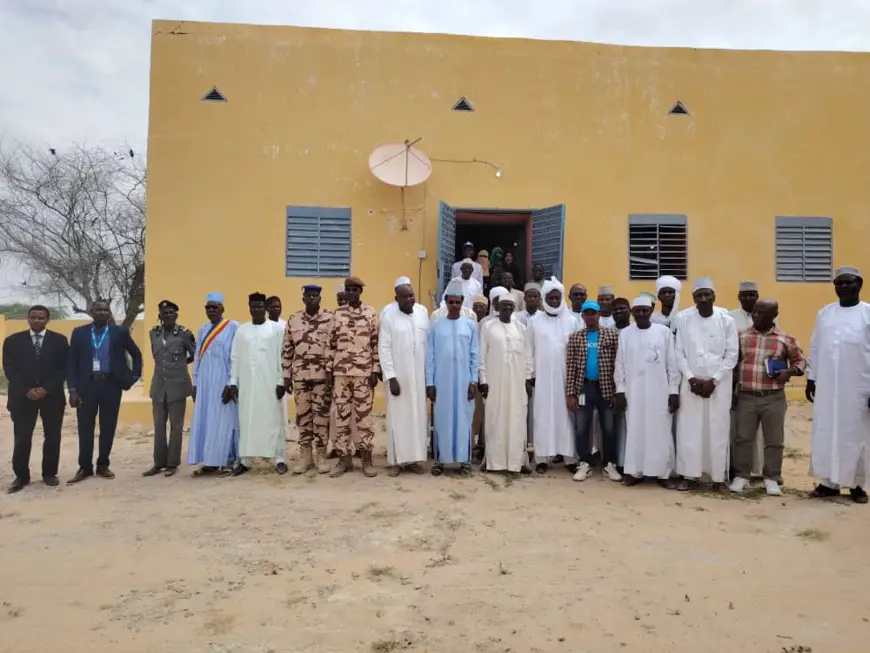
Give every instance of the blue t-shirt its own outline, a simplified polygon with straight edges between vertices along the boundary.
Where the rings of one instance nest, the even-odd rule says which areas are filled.
[[[599,362],[598,353],[599,331],[592,331],[586,330],[587,346],[587,357],[585,374],[585,378],[592,381],[597,381],[599,378]]]

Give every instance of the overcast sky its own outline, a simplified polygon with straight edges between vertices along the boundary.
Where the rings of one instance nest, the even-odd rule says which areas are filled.
[[[15,138],[57,147],[73,141],[92,143],[125,141],[143,152],[147,135],[150,23],[157,18],[264,24],[286,24],[354,29],[417,31],[591,41],[622,44],[762,49],[870,51],[870,0],[318,0],[0,0],[0,140]],[[0,276],[0,302],[19,294],[22,272],[6,268]]]

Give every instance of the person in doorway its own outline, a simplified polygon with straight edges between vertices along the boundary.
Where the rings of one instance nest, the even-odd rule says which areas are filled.
[[[813,427],[810,475],[821,480],[809,496],[816,498],[839,496],[841,487],[849,488],[851,499],[863,505],[869,501],[865,490],[870,464],[870,304],[859,300],[864,281],[859,269],[843,265],[836,270],[833,284],[839,301],[823,307],[817,316],[811,340],[805,395],[808,401],[813,402]]]
[[[286,423],[282,406],[285,393],[281,358],[284,333],[277,323],[267,319],[265,294],[256,292],[249,295],[248,302],[251,320],[239,326],[232,344],[229,393],[231,400],[238,402],[240,426],[239,451],[239,461],[232,471],[232,476],[239,476],[249,471],[255,458],[269,459],[280,476],[288,471],[285,458]]]
[[[403,470],[421,475],[424,471],[423,464],[427,458],[428,436],[428,421],[425,368],[427,339],[429,326],[428,310],[417,302],[411,284],[397,284],[394,291],[398,309],[387,312],[380,324],[378,344],[380,364],[388,391],[386,398],[386,415],[387,455],[390,477],[397,477]]]
[[[488,250],[480,250],[477,255],[476,261],[481,267],[481,278],[483,289],[483,295],[489,292],[491,269]]]
[[[238,460],[239,423],[238,404],[231,400],[229,392],[231,369],[231,350],[238,323],[224,317],[224,295],[216,292],[206,295],[205,311],[208,322],[199,328],[197,336],[198,347],[194,355],[192,396],[194,400],[194,411],[190,434],[187,464],[201,466],[192,473],[194,477],[215,473],[222,477],[229,476],[233,467]]]
[[[270,321],[275,322],[283,329],[286,327],[286,321],[281,317],[282,311],[282,303],[280,297],[276,296],[271,296],[267,298],[266,303],[268,317]]]
[[[488,429],[488,440],[486,444],[485,471],[496,471],[521,472],[526,463],[527,425],[527,391],[532,390],[525,385],[525,371],[527,367],[524,331],[525,327],[517,320],[512,320],[514,301],[510,294],[500,298],[498,319],[490,322],[481,329],[479,374],[480,392],[486,400],[486,409]]]
[[[472,439],[473,443],[472,460],[473,464],[480,464],[483,459],[485,448],[485,407],[482,395],[478,386],[475,393],[475,403],[473,420],[472,425]],[[473,310],[477,318],[477,323],[478,339],[480,339],[480,331],[482,324],[489,316],[489,302],[485,296],[479,295],[474,298],[473,306]]]
[[[535,263],[532,267],[532,279],[524,284],[524,290],[527,290],[531,288],[536,288],[540,294],[545,278],[545,269],[542,263]]]
[[[483,287],[482,283],[472,277],[473,267],[473,263],[469,258],[461,262],[460,271],[460,276],[455,279],[462,285],[463,295],[463,308],[472,309],[473,298],[483,292]]]
[[[49,309],[41,305],[29,307],[27,315],[29,329],[9,335],[3,342],[3,372],[8,382],[7,405],[13,425],[14,439],[12,462],[14,479],[7,492],[15,494],[30,484],[30,463],[33,435],[37,420],[41,418],[44,438],[42,452],[42,478],[45,485],[55,487],[59,484],[58,473],[62,427],[66,401],[63,384],[67,374],[69,345],[66,336],[46,329],[50,319]]]
[[[482,289],[484,281],[482,268],[480,264],[474,261],[475,257],[475,248],[473,242],[465,242],[462,247],[462,257],[456,262],[452,266],[451,278],[456,278],[461,276],[461,265],[467,260],[472,262],[472,270],[471,277],[478,281]]]
[[[489,300],[482,294],[473,297],[472,310],[476,318],[479,324],[489,313]]]
[[[524,293],[515,287],[515,280],[512,273],[507,271],[503,271],[500,276],[500,281],[501,285],[514,300],[514,305],[517,311],[521,311],[525,310]],[[494,305],[491,310],[491,314],[496,316],[497,310]]]
[[[702,277],[693,284],[693,298],[696,306],[681,313],[676,338],[676,358],[683,380],[680,396],[680,409],[677,422],[677,473],[683,478],[677,489],[684,491],[698,488],[702,474],[710,475],[714,491],[721,490],[728,470],[729,418],[732,396],[732,375],[738,359],[738,338],[735,323],[725,310],[715,306],[715,294],[712,279]]]
[[[282,350],[283,381],[286,393],[292,393],[296,408],[296,423],[298,434],[299,460],[290,471],[294,475],[303,474],[313,469],[320,475],[330,471],[326,456],[326,448],[329,432],[329,418],[332,401],[331,393],[327,383],[327,361],[333,325],[333,313],[321,308],[322,287],[314,284],[302,286],[302,302],[305,308],[291,315],[284,332]]]
[[[680,374],[676,364],[673,334],[664,325],[651,323],[652,303],[648,297],[639,297],[634,300],[631,311],[636,323],[626,327],[620,332],[614,375],[616,390],[613,402],[614,410],[625,417],[626,430],[624,466],[624,484],[634,486],[646,477],[655,478],[662,487],[670,488],[669,479],[675,460],[674,442],[671,433],[672,416],[679,408]]]
[[[434,405],[434,450],[435,464],[430,472],[436,476],[443,474],[445,464],[460,463],[459,475],[466,476],[471,473],[471,427],[473,416],[475,391],[478,379],[478,333],[474,322],[461,316],[462,300],[462,289],[454,279],[444,292],[448,313],[445,319],[436,322],[430,326],[427,344],[426,375],[426,392],[429,399]]]
[[[676,333],[680,299],[681,286],[681,282],[673,276],[661,276],[656,281],[657,297],[662,306],[661,311],[654,311],[652,318],[653,323],[662,324],[670,328],[672,333]]]
[[[177,323],[179,306],[172,301],[164,300],[158,306],[160,324],[150,331],[150,343],[155,366],[150,389],[154,429],[153,464],[142,476],[150,477],[164,471],[166,478],[175,475],[181,462],[182,439],[187,399],[193,392],[188,366],[194,360],[196,345],[192,332]],[[169,437],[167,442],[167,420],[169,424]]]
[[[630,326],[631,322],[632,311],[628,299],[621,297],[613,299],[612,304],[613,327],[620,331]]]
[[[506,250],[504,254],[503,261],[501,267],[503,273],[510,273],[513,278],[514,286],[518,288],[523,288],[525,276],[523,272],[515,258],[515,253],[511,250]],[[505,285],[504,280],[502,278],[502,284]],[[521,306],[516,309],[521,311]]]
[[[757,300],[753,306],[753,326],[739,334],[739,355],[736,373],[736,411],[737,433],[734,445],[734,458],[735,477],[729,488],[736,493],[742,493],[750,482],[753,455],[760,425],[764,442],[764,463],[762,472],[767,495],[781,496],[780,489],[785,420],[787,405],[784,386],[792,377],[803,375],[806,364],[803,354],[796,340],[776,327],[775,322],[778,312],[778,304],[773,300]]]
[[[574,477],[575,481],[586,481],[592,462],[591,434],[594,412],[598,413],[602,437],[602,473],[612,481],[621,481],[622,477],[616,468],[618,463],[618,453],[613,421],[612,399],[615,393],[614,368],[620,334],[616,329],[600,326],[600,308],[597,302],[589,301],[583,304],[581,313],[587,329],[575,331],[569,338],[566,355],[566,388],[565,393],[568,410],[580,414],[576,436],[576,449],[579,462]]]
[[[734,319],[738,333],[738,337],[753,326],[753,311],[759,296],[758,285],[755,281],[743,281],[739,283],[738,296],[739,308],[729,311],[729,315]],[[752,476],[759,477],[763,476],[764,440],[761,427],[759,424],[755,447],[753,451]],[[731,412],[731,456],[732,466],[734,466],[736,459],[735,443],[738,435],[737,430],[736,406]],[[732,477],[736,477],[736,467],[732,467]]]
[[[541,305],[541,296],[540,289],[527,283],[524,297],[525,310],[515,314],[515,318],[524,326],[527,326],[529,321],[538,311]]]
[[[71,334],[67,378],[70,406],[76,409],[78,426],[79,447],[78,472],[66,483],[76,484],[94,475],[93,454],[96,422],[98,417],[100,429],[96,475],[106,479],[113,479],[115,475],[110,468],[110,457],[116,429],[122,394],[138,381],[142,372],[142,354],[126,328],[110,325],[111,309],[108,300],[96,300],[91,307],[92,324],[76,327]],[[131,360],[132,368],[128,367],[127,354]]]
[[[543,312],[529,323],[525,333],[527,354],[526,380],[533,393],[534,446],[536,471],[541,474],[546,473],[549,464],[557,457],[572,466],[576,453],[574,437],[565,400],[566,350],[569,337],[578,327],[565,302],[563,285],[552,276],[541,288],[544,299]]]
[[[337,405],[336,434],[336,446],[341,457],[329,476],[336,478],[353,469],[353,445],[360,453],[363,474],[371,479],[377,475],[372,459],[372,446],[374,434],[372,417],[374,390],[381,376],[378,347],[378,318],[373,308],[360,302],[365,283],[359,278],[352,276],[347,278],[344,285],[348,296],[348,304],[337,309],[334,315],[334,323],[327,360],[327,384],[333,389],[333,400]],[[352,426],[355,422],[356,431]]]
[[[442,296],[442,299],[438,309],[432,312],[430,319],[430,325],[447,316],[448,312],[446,297],[446,289],[445,292]],[[473,303],[472,299],[472,306],[461,305],[460,316],[469,319],[476,323],[477,321],[477,315],[472,309]],[[463,294],[463,303],[465,302],[465,298]]]
[[[601,308],[600,311],[600,320],[599,324],[604,327],[615,328],[615,323],[612,314],[612,303],[615,298],[615,293],[612,285],[603,285],[598,288],[597,302]]]

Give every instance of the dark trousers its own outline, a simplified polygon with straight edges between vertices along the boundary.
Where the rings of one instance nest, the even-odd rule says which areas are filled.
[[[784,390],[777,390],[762,396],[740,391],[736,411],[737,431],[734,446],[735,457],[734,464],[736,475],[746,479],[751,479],[753,455],[758,429],[760,422],[764,443],[763,477],[781,482],[782,463],[784,443],[784,430],[787,402]]]
[[[61,440],[61,433],[66,399],[60,394],[55,396],[49,396],[39,401],[23,400],[10,411],[14,427],[13,472],[17,478],[26,482],[30,482],[30,472],[29,465],[32,447],[33,434],[38,417],[41,418],[44,434],[42,462],[42,478],[56,476],[58,472]]]
[[[163,400],[152,400],[154,428],[154,446],[153,451],[154,467],[161,469],[175,469],[180,465],[181,457],[183,427],[186,409],[186,398],[176,401],[168,402],[164,396]],[[169,423],[169,437],[167,442],[167,419]]]
[[[99,450],[96,464],[98,468],[107,468],[110,463],[110,456],[117,424],[122,394],[122,389],[111,379],[94,379],[86,395],[82,399],[82,403],[77,410],[79,445],[79,467],[87,471],[93,471],[93,455],[96,423],[99,416]]]
[[[580,406],[576,419],[575,440],[578,460],[592,465],[591,442],[591,432],[593,423],[594,413],[597,409],[602,435],[602,463],[607,466],[608,462],[618,466],[618,444],[614,427],[614,417],[610,400],[602,397],[600,386],[597,381],[584,380],[584,405]]]

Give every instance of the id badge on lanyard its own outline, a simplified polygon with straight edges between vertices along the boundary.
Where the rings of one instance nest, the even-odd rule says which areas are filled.
[[[94,327],[92,325],[91,330],[91,336],[93,348],[92,372],[97,373],[102,372],[99,356],[99,351],[103,344],[108,334],[108,325],[105,328],[98,342],[97,340]]]
[[[98,373],[101,371],[101,367],[99,358],[95,357],[93,360],[93,372],[97,372]]]

